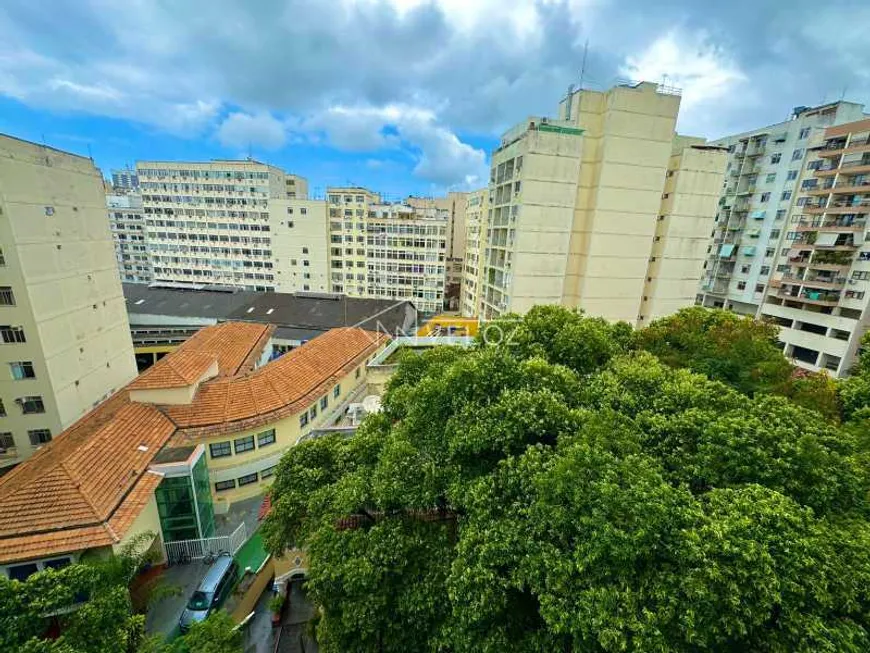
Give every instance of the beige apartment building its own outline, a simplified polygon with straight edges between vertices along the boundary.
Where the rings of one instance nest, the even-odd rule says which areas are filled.
[[[489,188],[484,188],[467,194],[465,220],[466,240],[464,253],[463,276],[461,283],[460,302],[460,309],[463,316],[470,317],[475,317],[481,314],[480,293],[483,271],[482,264],[488,226]]]
[[[328,292],[330,284],[329,275],[329,263],[327,205],[323,200],[301,199],[274,200],[270,208],[273,257],[277,292]]]
[[[294,174],[287,173],[285,176],[285,193],[286,199],[304,199],[308,197],[308,183],[305,178]]]
[[[442,310],[445,298],[447,239],[450,216],[448,209],[422,203],[415,207],[405,203],[385,203],[377,193],[358,187],[342,188],[329,187],[327,191],[329,227],[329,253],[330,291],[354,297],[381,298],[412,301],[419,312],[432,313]]]
[[[560,304],[586,310],[589,314],[641,325],[648,319],[693,303],[725,168],[726,151],[704,145],[702,139],[685,139],[674,132],[681,98],[676,90],[646,82],[617,86],[605,92],[586,90],[572,91],[559,105],[558,119],[532,117],[506,132],[492,157],[489,214],[480,297],[483,318],[490,319],[508,312],[523,313],[536,304]]]
[[[276,276],[272,237],[273,218],[279,222],[285,218],[286,210],[282,213],[273,206],[278,199],[288,201],[288,181],[284,172],[275,167],[251,160],[217,160],[208,162],[176,162],[144,161],[136,162],[144,213],[146,243],[154,281],[237,286],[260,291],[281,290]]]
[[[835,376],[845,376],[854,364],[861,338],[870,326],[870,243],[867,238],[870,209],[870,119],[864,119],[830,127],[808,139],[805,163],[795,184],[797,196],[785,228],[786,232],[775,257],[772,276],[760,308],[760,316],[778,323],[785,354],[798,366],[814,371],[825,370]]]
[[[141,195],[133,191],[122,193],[114,193],[106,195],[108,214],[119,274],[122,282],[139,283],[151,283],[153,277],[145,239],[145,221]]]
[[[108,219],[102,177],[90,159],[6,136],[0,136],[0,329],[0,468],[15,464],[27,457],[135,376],[136,366]]]

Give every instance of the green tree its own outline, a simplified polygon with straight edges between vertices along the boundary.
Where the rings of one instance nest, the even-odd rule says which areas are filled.
[[[513,338],[496,344],[485,336],[473,351],[437,350],[403,360],[384,397],[382,414],[366,419],[355,438],[327,437],[292,448],[281,461],[273,488],[273,509],[264,526],[267,544],[277,553],[291,546],[306,546],[310,563],[308,591],[323,613],[316,631],[324,652],[335,651],[820,651],[868,650],[870,554],[866,504],[869,490],[866,438],[782,397],[758,392],[750,396],[681,366],[664,365],[647,351],[634,351],[617,328],[552,306],[504,323]]]
[[[227,612],[220,610],[211,615],[204,621],[192,624],[191,628],[185,635],[174,642],[166,653],[242,653],[243,647],[243,635]]]

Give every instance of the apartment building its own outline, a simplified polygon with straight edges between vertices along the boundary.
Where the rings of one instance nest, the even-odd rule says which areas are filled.
[[[305,199],[309,197],[308,190],[308,183],[305,178],[294,174],[287,173],[285,176],[285,195],[287,199]]]
[[[0,135],[0,310],[0,368],[0,467],[7,467],[23,460],[136,375],[136,367],[109,224],[102,177],[90,159],[9,137]]]
[[[282,292],[328,292],[330,287],[327,207],[325,201],[300,198],[272,201],[270,211],[273,267],[275,279],[275,290]]]
[[[797,107],[787,121],[717,140],[712,143],[728,148],[729,154],[716,221],[696,302],[707,307],[724,307],[744,315],[758,315],[776,257],[787,229],[787,218],[798,193],[798,181],[813,131],[821,132],[824,127],[863,119],[863,105],[847,102],[838,102],[814,107]]]
[[[445,303],[447,308],[454,310],[459,309],[460,293],[463,275],[463,263],[465,254],[466,232],[466,210],[468,198],[468,193],[451,191],[446,197],[432,198],[426,198],[408,197],[405,203],[415,208],[427,211],[435,210],[448,218],[447,238]]]
[[[446,276],[447,235],[450,218],[449,209],[422,205],[415,208],[407,204],[383,202],[378,194],[362,188],[331,188],[327,190],[329,229],[329,253],[330,291],[354,297],[381,298],[412,301],[421,313],[433,313],[441,310],[444,303]]]
[[[708,189],[720,185],[725,166],[725,152],[701,144],[701,140],[678,137],[674,132],[680,101],[678,90],[646,82],[617,86],[605,92],[572,89],[559,106],[558,119],[531,117],[505,133],[491,160],[490,202],[481,297],[483,318],[490,319],[508,312],[523,313],[536,304],[560,304],[586,310],[589,314],[639,324],[662,309],[690,305],[694,300],[694,292],[684,296],[686,283],[659,282],[656,277],[662,270],[671,278],[702,273],[697,251],[686,252],[665,242],[671,234],[686,243],[696,241],[701,229],[711,230],[715,211],[715,198]],[[674,166],[687,166],[682,183],[677,183],[682,169]],[[668,259],[677,256],[681,263],[672,265]],[[684,149],[696,152],[682,156]]]
[[[113,190],[119,193],[123,193],[137,190],[139,185],[139,180],[136,171],[129,168],[111,170],[111,177]]]
[[[153,279],[145,238],[145,222],[142,199],[138,193],[129,192],[125,194],[111,194],[106,196],[109,221],[118,269],[122,282],[137,283],[150,283]]]
[[[836,376],[845,376],[854,364],[861,338],[870,325],[870,245],[867,238],[870,209],[870,119],[865,119],[829,127],[808,140],[806,162],[795,185],[796,201],[786,226],[784,239],[774,258],[772,274],[760,311],[761,316],[774,321],[780,326],[780,339],[784,346],[784,353],[799,366],[816,371],[823,369]]]
[[[236,161],[217,160],[209,162],[176,162],[142,161],[136,163],[143,203],[146,243],[154,281],[240,286],[252,290],[274,290],[279,287],[273,249],[271,209],[277,200],[289,201],[286,174],[277,168],[252,160]],[[275,211],[275,218],[279,223],[287,213],[284,205],[285,212]]]
[[[124,544],[149,532],[155,552],[163,558],[163,543],[213,536],[216,515],[226,513],[233,503],[264,494],[272,482],[279,460],[290,447],[313,436],[342,418],[351,402],[358,402],[367,391],[367,366],[390,341],[385,335],[357,328],[337,328],[270,362],[272,326],[254,323],[227,322],[204,328],[96,408],[26,462],[0,478],[0,572],[19,581],[42,569],[61,567],[79,559],[86,552],[101,553],[122,548]]]
[[[480,292],[482,281],[483,267],[482,263],[488,225],[489,195],[489,188],[484,188],[467,194],[465,221],[466,238],[460,298],[460,309],[463,316],[470,317],[475,317],[481,314],[480,297]]]

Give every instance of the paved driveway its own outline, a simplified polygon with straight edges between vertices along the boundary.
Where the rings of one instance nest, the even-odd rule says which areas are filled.
[[[162,634],[166,637],[177,635],[178,620],[188,600],[210,567],[201,561],[194,561],[187,564],[170,566],[166,568],[160,578],[163,584],[170,585],[179,589],[176,595],[166,597],[158,601],[149,608],[146,617],[146,631],[150,634]]]

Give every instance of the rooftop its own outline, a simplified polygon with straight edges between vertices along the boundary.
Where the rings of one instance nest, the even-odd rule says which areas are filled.
[[[172,446],[193,446],[199,436],[209,435],[222,428],[237,430],[253,424],[271,421],[306,406],[334,384],[340,375],[363,363],[387,336],[357,328],[335,329],[265,365],[254,369],[269,341],[273,327],[264,324],[229,322],[204,328],[148,370],[52,440],[29,459],[0,478],[0,564],[118,544],[151,497],[163,476],[148,469],[154,462],[168,462],[158,455],[171,440]],[[191,403],[171,406],[130,401],[130,390],[172,387],[189,379],[200,383]],[[218,363],[218,376],[200,382],[205,362]]]

